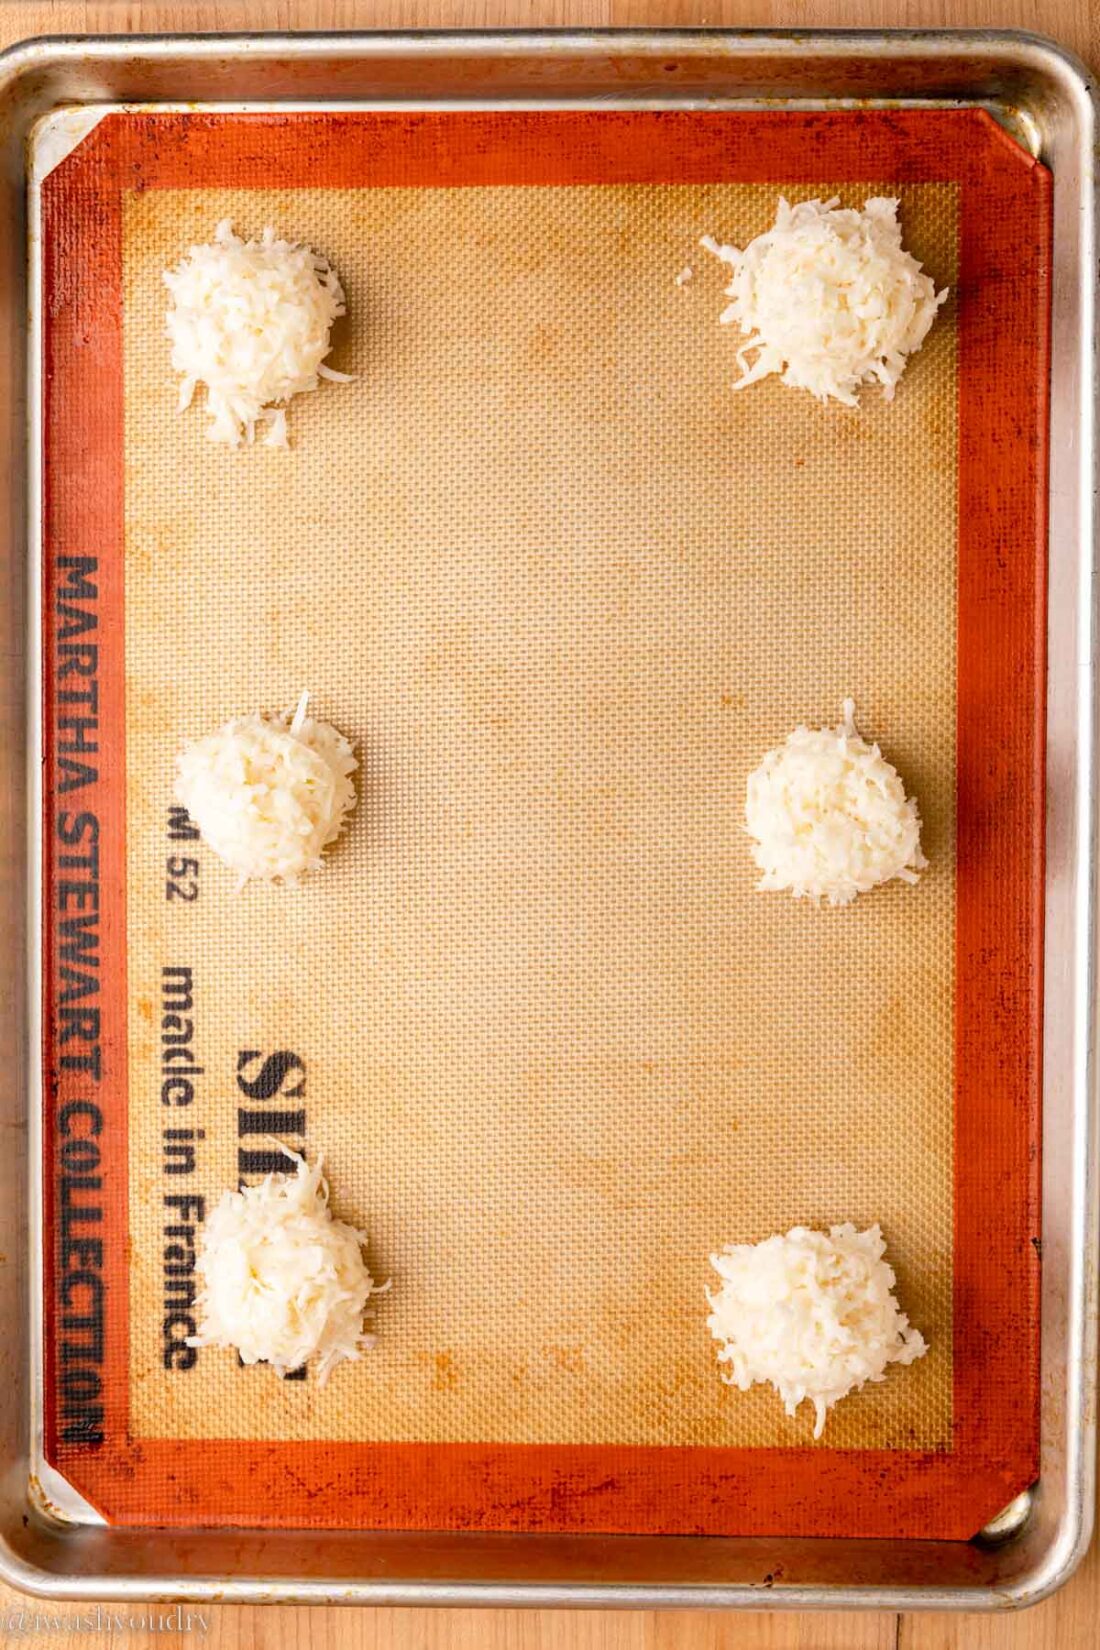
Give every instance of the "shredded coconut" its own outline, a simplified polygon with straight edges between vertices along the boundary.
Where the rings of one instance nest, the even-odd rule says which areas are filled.
[[[243,431],[251,443],[259,421],[269,425],[264,444],[287,447],[285,404],[295,395],[316,389],[321,378],[348,383],[349,377],[326,366],[332,323],[345,312],[345,297],[339,281],[327,260],[307,247],[276,238],[274,229],[266,227],[260,240],[244,241],[234,234],[229,219],[217,224],[213,244],[192,246],[176,268],[165,273],[164,280],[173,298],[166,319],[173,368],[183,375],[178,401],[181,412],[190,405],[196,385],[204,382],[212,421],[207,432],[210,440],[238,445]]]
[[[921,822],[915,800],[908,799],[897,771],[882,755],[878,745],[869,745],[855,730],[853,701],[845,700],[841,727],[814,731],[800,725],[780,747],[768,753],[747,780],[745,814],[747,831],[754,840],[753,857],[763,875],[757,887],[766,890],[788,890],[794,895],[841,905],[894,877],[913,885],[927,864],[920,847]]]
[[[230,720],[217,731],[188,745],[178,757],[175,795],[211,849],[238,874],[242,885],[251,879],[293,884],[304,871],[321,867],[323,850],[337,837],[356,798],[351,776],[358,766],[349,743],[332,725],[307,717],[308,694],[302,695],[294,715],[269,718],[254,714]]]
[[[245,1364],[270,1363],[281,1378],[316,1358],[319,1385],[341,1360],[355,1360],[376,1341],[362,1329],[370,1295],[379,1292],[362,1258],[365,1234],[332,1216],[320,1158],[311,1169],[303,1157],[284,1146],[280,1147],[297,1167],[294,1173],[267,1175],[262,1182],[224,1195],[205,1220],[195,1269],[201,1284],[196,1300],[199,1329],[188,1345],[235,1349]]]
[[[717,1292],[706,1291],[711,1311],[706,1323],[720,1346],[718,1358],[724,1380],[745,1392],[757,1382],[773,1384],[791,1417],[806,1398],[815,1409],[814,1438],[821,1437],[829,1407],[868,1382],[882,1381],[889,1363],[909,1364],[928,1351],[925,1340],[909,1323],[894,1297],[895,1275],[883,1258],[886,1247],[877,1223],[862,1233],[848,1222],[822,1234],[799,1227],[754,1245],[730,1245],[710,1260],[723,1281]]]
[[[777,372],[785,384],[810,390],[821,401],[831,397],[849,406],[857,405],[860,386],[878,381],[889,401],[911,355],[919,350],[948,291],[935,292],[934,283],[902,245],[896,198],[868,198],[862,211],[838,208],[838,199],[805,201],[793,207],[781,196],[774,226],[751,241],[744,250],[703,237],[701,244],[733,268],[733,279],[725,295],[732,300],[720,317],[722,324],[736,323],[747,337],[736,356],[743,375],[734,387],[739,389]]]

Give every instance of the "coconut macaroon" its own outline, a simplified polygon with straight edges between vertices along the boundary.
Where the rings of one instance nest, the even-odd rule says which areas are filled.
[[[710,1260],[723,1282],[716,1291],[706,1291],[710,1309],[707,1325],[719,1345],[718,1358],[723,1380],[745,1392],[755,1383],[770,1383],[782,1399],[788,1415],[793,1417],[804,1399],[812,1402],[815,1413],[814,1438],[821,1437],[829,1408],[866,1383],[882,1381],[891,1362],[906,1365],[923,1356],[928,1346],[901,1311],[893,1294],[896,1278],[884,1258],[885,1244],[877,1223],[862,1233],[848,1222],[823,1233],[798,1227],[754,1245],[728,1245]]]
[[[732,267],[733,279],[725,294],[731,301],[719,319],[725,324],[736,323],[747,338],[736,354],[743,375],[734,387],[743,388],[776,372],[788,386],[806,389],[823,401],[832,398],[848,406],[857,406],[860,387],[877,381],[889,401],[911,355],[920,349],[948,292],[938,292],[918,262],[903,248],[895,198],[868,198],[862,211],[839,208],[838,199],[806,201],[793,206],[780,196],[774,227],[753,239],[744,250],[703,237],[702,245]]]
[[[799,725],[782,746],[769,752],[746,782],[745,824],[754,842],[753,858],[763,874],[757,886],[764,890],[786,890],[797,896],[844,906],[857,896],[895,878],[913,885],[927,864],[920,847],[921,822],[915,800],[908,798],[896,769],[884,758],[877,744],[868,744],[855,730],[853,700],[843,702],[843,723],[836,729],[811,730]]]
[[[211,440],[237,446],[244,435],[250,443],[260,422],[268,424],[264,444],[280,447],[288,446],[285,406],[294,396],[316,389],[322,378],[349,383],[349,377],[325,365],[333,322],[346,311],[345,298],[340,282],[325,258],[306,247],[279,238],[268,226],[259,240],[244,241],[234,234],[229,219],[217,224],[212,244],[192,246],[179,264],[163,276],[173,299],[165,318],[173,368],[182,375],[178,410],[186,410],[199,383],[205,384],[212,422],[206,432]]]
[[[216,731],[188,745],[178,756],[175,795],[198,829],[203,840],[238,876],[241,885],[252,879],[293,885],[303,872],[321,867],[323,850],[336,839],[357,796],[350,776],[358,767],[348,740],[331,725],[307,716],[308,694],[303,693],[293,716],[267,717],[257,714],[231,719]]]
[[[281,1147],[297,1169],[285,1174],[268,1174],[260,1183],[224,1194],[203,1223],[195,1268],[200,1287],[195,1301],[198,1329],[189,1346],[235,1349],[245,1364],[269,1363],[281,1378],[314,1360],[320,1385],[340,1361],[357,1359],[376,1339],[362,1330],[370,1296],[378,1292],[361,1253],[366,1234],[332,1216],[320,1158],[311,1168],[301,1155]]]

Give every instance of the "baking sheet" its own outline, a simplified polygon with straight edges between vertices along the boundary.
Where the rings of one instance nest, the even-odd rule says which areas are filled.
[[[157,1440],[284,1439],[328,1462],[339,1444],[550,1446],[704,1451],[719,1473],[751,1450],[806,1449],[810,1418],[791,1424],[772,1395],[722,1390],[701,1318],[708,1249],[802,1221],[882,1220],[910,1315],[934,1343],[930,1357],[840,1409],[814,1453],[950,1454],[959,1372],[951,1367],[956,987],[955,780],[960,401],[952,304],[890,409],[870,394],[859,414],[820,408],[772,383],[733,397],[732,340],[716,328],[722,271],[689,251],[707,229],[741,242],[768,221],[778,182],[525,183],[519,125],[497,121],[520,176],[479,186],[253,190],[238,154],[239,183],[121,191],[118,216],[124,461],[129,1316],[126,1437],[143,1458]],[[380,1349],[322,1392],[204,1352],[191,1369],[165,1368],[165,1195],[215,1196],[239,1171],[239,1090],[279,1048],[301,1061],[309,1093],[290,1094],[310,1148],[326,1151],[339,1210],[370,1228],[374,1269],[396,1281],[378,1319]],[[292,409],[293,454],[227,454],[205,443],[200,413],[173,422],[159,272],[224,214],[252,233],[270,219],[326,250],[347,283],[352,311],[334,359],[358,378]],[[363,798],[352,832],[323,875],[293,894],[233,891],[232,878],[198,850],[198,900],[165,900],[165,856],[193,851],[168,840],[171,760],[179,741],[242,708],[282,708],[305,685],[365,756]],[[757,895],[738,820],[745,771],[798,720],[829,721],[847,692],[920,798],[933,867],[917,894],[898,886],[839,914]],[[166,1177],[160,1089],[164,968],[188,968],[196,1028],[195,1171]],[[906,239],[941,283],[958,284],[959,180],[902,184]],[[594,1486],[573,1479],[563,1524],[602,1518]],[[856,201],[906,175],[886,170],[841,193]],[[271,1516],[300,1521],[304,1505],[287,1482]],[[649,1514],[684,1529],[699,1515],[683,1502]],[[717,1489],[712,1513],[729,1529],[746,1515]],[[172,127],[193,163],[202,122]],[[522,1527],[523,1499],[481,1517]],[[834,193],[812,173],[788,192]],[[1027,1202],[1026,1163],[1005,1195]],[[697,276],[674,287],[686,251]],[[154,1471],[143,1504],[165,1491]]]

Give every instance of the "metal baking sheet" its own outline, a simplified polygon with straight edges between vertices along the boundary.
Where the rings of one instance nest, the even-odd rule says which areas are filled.
[[[1051,1418],[1048,1412],[1045,1418],[1044,1447],[1046,1458],[1028,1529],[1011,1547],[1002,1549],[999,1558],[995,1559],[979,1554],[979,1550],[968,1546],[959,1551],[952,1546],[945,1548],[942,1544],[908,1543],[903,1548],[891,1543],[869,1549],[845,1542],[814,1543],[808,1550],[792,1543],[790,1557],[809,1567],[804,1571],[807,1583],[812,1585],[815,1572],[820,1581],[828,1572],[827,1561],[832,1555],[842,1567],[844,1554],[851,1562],[849,1580],[866,1580],[857,1597],[878,1604],[901,1601],[903,1595],[899,1590],[888,1597],[882,1588],[890,1582],[881,1571],[876,1575],[869,1575],[865,1567],[871,1560],[871,1553],[877,1558],[889,1551],[898,1559],[897,1577],[912,1573],[910,1566],[919,1562],[920,1551],[936,1552],[940,1555],[938,1573],[942,1577],[944,1573],[944,1563],[950,1564],[949,1554],[955,1559],[959,1570],[959,1585],[964,1586],[968,1583],[977,1590],[968,1595],[960,1591],[958,1585],[948,1593],[941,1589],[921,1595],[931,1601],[953,1603],[964,1597],[970,1599],[966,1607],[973,1609],[982,1596],[981,1589],[983,1582],[987,1587],[991,1578],[987,1575],[983,1578],[981,1573],[984,1566],[1004,1565],[1010,1552],[1015,1553],[1018,1562],[1026,1543],[1036,1539],[1036,1533],[1040,1526],[1044,1506],[1050,1507],[1051,1484],[1059,1481],[1048,1476],[1046,1466],[1050,1460]],[[1080,621],[1081,612],[1074,613],[1072,578],[1068,584],[1061,582],[1065,570],[1059,563],[1056,552],[1060,549],[1061,534],[1052,541],[1051,624],[1053,666],[1050,685],[1050,747],[1052,759],[1057,755],[1064,763],[1067,746],[1063,736],[1056,742],[1053,736],[1056,726],[1072,726],[1072,717],[1068,721],[1063,716],[1063,724],[1055,724],[1055,717],[1059,701],[1056,689],[1056,679],[1060,662],[1056,656],[1057,646],[1054,640],[1054,623],[1059,612],[1065,613],[1067,623],[1071,620]],[[756,43],[761,55],[755,66],[755,74],[751,72],[739,74],[735,89],[727,85],[724,99],[734,103],[755,101],[753,92],[760,94],[785,73],[790,74],[793,68],[794,59],[785,57],[781,42],[774,42],[774,56],[769,59],[764,49],[764,39],[757,36]],[[1079,94],[1075,100],[1070,94],[1076,85],[1070,71],[1059,68],[1060,60],[1040,48],[1023,46],[1014,42],[1011,53],[1007,44],[1000,48],[1006,55],[1006,60],[1016,63],[1016,77],[1009,76],[1008,80],[1019,89],[1020,52],[1025,59],[1038,52],[1038,58],[1032,66],[1037,77],[1040,65],[1044,65],[1046,75],[1053,79],[1053,92],[1061,95],[1063,116],[1069,109],[1075,109],[1079,120],[1084,119],[1088,106],[1083,104]],[[706,46],[715,44],[704,37],[682,41],[683,56],[679,58],[674,55],[662,59],[661,73],[677,75],[682,72],[691,74],[696,78],[684,101],[689,104],[699,96],[701,87],[707,85],[709,75],[717,73],[716,57],[707,53]],[[1030,106],[1027,99],[1019,96],[1011,100],[1006,97],[998,110],[1004,117],[1004,122],[1018,134],[1038,133],[1043,138],[1044,129],[1039,121],[1039,110],[1045,110],[1050,131],[1057,133],[1057,128],[1050,115],[1052,104],[1052,91],[1049,87],[1045,103],[1037,97]],[[615,68],[620,79],[636,75],[640,86],[639,101],[650,102],[656,94],[647,87],[646,76],[653,78],[655,55],[647,55],[647,50],[639,48],[636,36],[616,42],[621,48],[615,63]],[[515,94],[518,81],[514,78],[517,73],[516,60],[508,53],[515,50],[515,43],[506,44],[488,38],[484,43],[483,73],[489,73],[488,66],[496,63],[501,70],[502,101],[508,101]],[[754,1598],[750,1583],[746,1589],[745,1581],[733,1580],[720,1597],[705,1587],[702,1574],[694,1578],[682,1574],[669,1578],[668,1588],[674,1589],[678,1586],[686,1586],[699,1602],[734,1602]],[[918,82],[927,93],[932,76],[932,67],[938,55],[933,50],[928,57],[922,58],[918,55],[916,42],[906,42],[900,38],[895,43],[895,60],[900,66],[911,65],[910,90],[915,91]],[[552,1562],[562,1565],[567,1571],[578,1559],[582,1566],[587,1562],[583,1553],[583,1537],[562,1546],[560,1538],[539,1538],[539,1557],[533,1561],[540,1566],[550,1552],[555,1555]],[[1050,1177],[1052,1160],[1051,1147],[1055,1148],[1054,1162],[1064,1167],[1066,1162],[1065,1149],[1068,1138],[1072,1138],[1072,1130],[1069,1136],[1055,1134],[1053,1142],[1050,1103],[1052,1073],[1049,1051],[1046,1069],[1047,1102],[1045,1148],[1046,1174]],[[1059,208],[1059,189],[1073,177],[1068,164],[1075,153],[1071,144],[1066,156],[1066,167],[1060,166],[1059,157],[1062,152],[1054,142],[1049,141],[1039,149],[1042,156],[1051,166],[1055,181],[1055,207],[1056,219]],[[751,1554],[752,1542],[730,1541],[708,1542],[699,1551],[700,1557],[704,1552],[709,1560],[732,1561],[738,1553],[748,1558]],[[545,42],[541,50],[536,49],[526,70],[527,74],[537,78],[547,61],[555,61],[560,72],[562,58],[554,58],[551,46],[555,46],[564,52],[568,49],[577,51],[576,41],[568,45],[565,40]],[[384,66],[379,73],[391,77],[390,88],[392,90],[393,78],[400,79],[403,64],[402,51],[406,48],[395,43],[382,42],[382,51],[379,60]],[[835,86],[850,90],[860,73],[861,58],[854,46],[851,58],[835,64],[836,71]],[[641,1603],[647,1594],[634,1592],[628,1598],[614,1590],[612,1577],[590,1576],[588,1582],[595,1592],[621,1603],[632,1599]],[[1067,1449],[1064,1459],[1072,1462],[1081,1474],[1087,1474],[1088,1469],[1081,1457],[1087,1454],[1087,1440],[1083,1430],[1074,1437],[1071,1449]],[[327,1584],[316,1577],[291,1579],[287,1577],[286,1591],[300,1590],[312,1596],[325,1596],[321,1590]],[[1059,322],[1062,318],[1058,309],[1058,288],[1056,284],[1054,403],[1054,420],[1056,430],[1060,411],[1059,395],[1058,356]],[[620,1558],[629,1563],[629,1552],[647,1550],[646,1562],[650,1565],[650,1574],[654,1573],[655,1553],[668,1549],[653,1548],[646,1543],[640,1544],[631,1542],[624,1545],[616,1543]],[[597,70],[596,59],[581,50],[575,60],[575,71],[578,88],[587,76]],[[1048,951],[1051,938],[1051,892],[1064,889],[1064,877],[1058,878],[1056,861],[1048,878],[1047,921]],[[463,1537],[466,1552],[473,1560],[475,1553],[492,1550],[492,1541],[498,1538]],[[728,78],[730,63],[736,60],[735,42],[728,37],[721,37],[721,51],[718,56]],[[1064,1372],[1075,1382],[1089,1379],[1090,1372],[1079,1362],[1067,1357],[1063,1364]],[[1071,1494],[1064,1503],[1060,1524],[1060,1535],[1064,1545],[1065,1533],[1071,1526],[1075,1498]],[[421,1574],[400,1585],[408,1589],[402,1596],[414,1596],[419,1588],[432,1587],[432,1579]],[[829,102],[828,89],[810,79],[803,81],[803,89],[817,85],[819,96],[808,98],[809,102]],[[429,94],[424,101],[432,102],[427,72],[433,60],[433,53],[428,47],[423,61],[425,78],[422,89]],[[1051,1337],[1049,1315],[1044,1325],[1044,1355],[1049,1369],[1051,1354]],[[781,1595],[793,1602],[806,1603],[806,1595],[796,1581],[789,1592]],[[1060,479],[1064,482],[1066,478],[1060,474],[1063,468],[1055,441],[1054,473],[1051,488],[1056,488]],[[1051,1208],[1047,1198],[1044,1208],[1044,1219],[1046,1223],[1047,1263],[1049,1268]],[[611,50],[611,40],[597,36],[590,48],[592,53]],[[125,1545],[125,1534],[112,1532],[109,1539],[115,1552],[121,1552]],[[938,104],[948,101],[943,92],[944,85],[949,82],[941,81],[939,87],[930,93],[931,100]],[[651,54],[667,47],[670,37],[658,38],[651,42],[648,49]],[[1055,1092],[1065,1095],[1066,1072],[1055,1073]],[[1060,948],[1057,952],[1059,977],[1064,979],[1065,958],[1071,955]],[[1081,1110],[1074,1114],[1071,1104],[1069,1112],[1071,1119],[1075,1114],[1078,1128],[1084,1130],[1088,1116]],[[997,51],[986,38],[982,47],[987,70],[990,51],[996,59]],[[350,1536],[333,1541],[332,1552],[350,1550],[347,1546]],[[1084,547],[1078,534],[1074,534],[1073,556],[1080,556]],[[580,1594],[569,1590],[569,1582],[564,1582],[565,1591],[557,1595],[579,1601]],[[1079,1174],[1088,1164],[1087,1150],[1084,1160],[1078,1155],[1074,1162]],[[526,1551],[526,1564],[533,1562],[529,1544],[526,1549],[513,1550],[518,1558],[519,1551]],[[1085,1480],[1078,1475],[1075,1482],[1079,1491],[1087,1491]],[[674,1591],[664,1590],[659,1595],[663,1598],[683,1597]],[[1071,1000],[1063,996],[1059,1004],[1062,1010],[1071,1005]],[[148,1580],[142,1580],[141,1589],[146,1595],[151,1590]],[[378,1544],[383,1538],[370,1537],[375,1552],[380,1550]],[[1089,1146],[1088,1138],[1082,1134],[1077,1141],[1077,1145]],[[776,1542],[768,1542],[770,1558],[774,1559]],[[681,1543],[675,1543],[681,1558],[688,1557]],[[116,1581],[108,1589],[112,1596],[117,1596],[118,1586]],[[237,1537],[233,1541],[234,1550],[238,1551],[243,1538]],[[1082,1214],[1087,1214],[1091,1206],[1085,1201],[1081,1206]],[[1064,1339],[1055,1342],[1055,1352],[1059,1345],[1069,1346],[1069,1341]],[[832,37],[829,44],[830,55],[836,45],[836,37]],[[1083,1101],[1083,1091],[1078,1090],[1076,1097],[1079,1106]],[[986,103],[990,100],[987,94],[980,99],[965,100]],[[1080,1507],[1087,1494],[1077,1496],[1076,1505]],[[1049,1303],[1049,1273],[1048,1269],[1044,1286],[1047,1290]],[[747,57],[738,67],[744,70],[750,61]],[[1074,766],[1072,770],[1075,784],[1080,776]],[[442,101],[446,95],[437,89],[435,96]],[[958,62],[953,65],[952,73],[959,74]],[[1052,1006],[1048,995],[1048,1025]],[[456,1548],[444,1546],[444,1550],[455,1554]],[[502,1554],[506,1549],[498,1544],[495,1550]],[[334,1591],[341,1591],[337,1583],[331,1582]],[[201,1593],[202,1586],[187,1589]],[[1073,679],[1080,686],[1080,672]],[[906,45],[912,50],[912,57],[907,56]],[[750,42],[743,42],[744,50],[748,51]],[[1062,558],[1069,554],[1062,545]],[[817,61],[811,56],[806,63],[812,64]],[[1058,104],[1058,95],[1053,95],[1053,104]],[[825,1570],[815,1568],[824,1562],[826,1566]],[[845,1602],[852,1602],[850,1596],[845,1593]],[[711,84],[709,96],[713,98],[714,88]],[[674,101],[662,96],[660,102]],[[1064,838],[1059,850],[1064,853]],[[693,1591],[697,1584],[701,1587],[701,1591]],[[489,1549],[483,1544],[487,1541],[491,1542]],[[1067,1478],[1065,1482],[1072,1484],[1074,1480]],[[901,1585],[895,1577],[894,1586]],[[517,1597],[516,1593],[501,1595]],[[1059,824],[1065,817],[1059,814]],[[1060,1115],[1056,1101],[1056,1116]],[[1048,1052],[1051,1047],[1048,1033]],[[775,1573],[772,1566],[768,1574]],[[509,1538],[499,1538],[506,1543]],[[359,1538],[360,1545],[366,1538]],[[304,56],[308,62],[308,50]],[[78,1582],[74,1590],[80,1590]],[[1075,917],[1080,914],[1074,909]],[[773,1590],[772,1599],[777,1597]],[[1066,383],[1073,383],[1067,377]],[[1071,565],[1076,569],[1076,561]],[[935,1573],[930,1569],[928,1574]],[[1072,1098],[1072,1090],[1068,1098]]]

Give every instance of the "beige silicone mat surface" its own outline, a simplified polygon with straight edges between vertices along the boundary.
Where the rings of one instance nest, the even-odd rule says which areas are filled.
[[[715,186],[146,192],[128,197],[124,218],[132,1425],[134,1436],[766,1445],[810,1442],[809,1406],[792,1423],[769,1388],[742,1395],[720,1385],[705,1319],[710,1250],[803,1223],[882,1222],[906,1311],[932,1344],[929,1356],[834,1411],[821,1447],[935,1447],[950,1439],[956,506],[955,331],[949,303],[890,406],[871,390],[856,414],[769,382],[733,395],[735,335],[717,326],[726,272],[696,245],[702,232],[742,243],[772,221],[775,187]],[[238,1055],[284,1049],[305,1063],[306,1144],[325,1155],[337,1212],[368,1229],[371,1270],[394,1283],[377,1310],[378,1349],[323,1389],[207,1351],[188,1372],[163,1368],[163,1194],[184,1189],[214,1200],[237,1180]],[[357,378],[293,403],[290,453],[214,447],[201,403],[179,417],[163,328],[163,270],[227,215],[247,234],[269,222],[329,254],[350,297],[332,361]],[[196,901],[165,900],[167,824],[176,749],[235,713],[288,708],[302,691],[358,745],[361,803],[325,870],[294,890],[246,889],[201,846]],[[846,694],[920,800],[931,867],[916,890],[895,884],[839,912],[759,892],[741,823],[745,774],[799,721],[835,722]],[[172,1120],[160,1105],[162,969],[192,970],[196,1099]],[[905,240],[941,285],[957,279],[954,187],[901,189]],[[169,1120],[202,1131],[192,1176],[165,1178],[160,1133]]]

